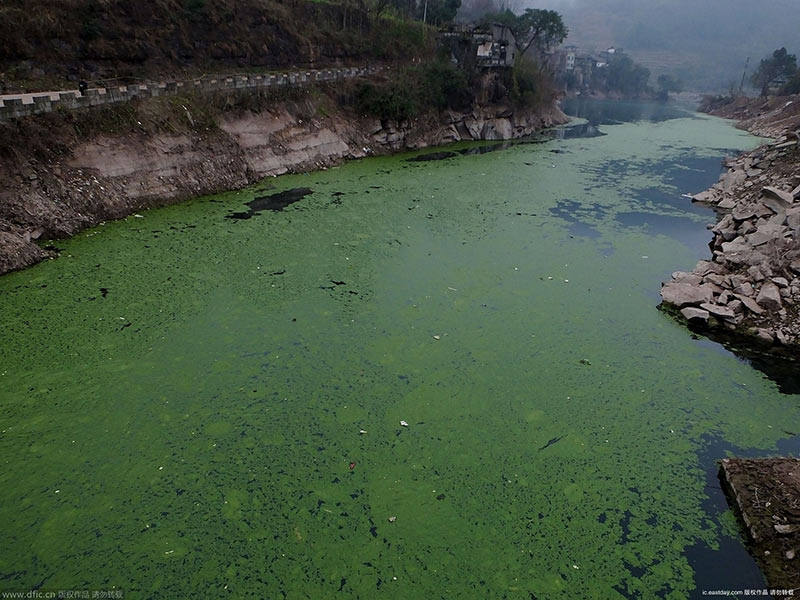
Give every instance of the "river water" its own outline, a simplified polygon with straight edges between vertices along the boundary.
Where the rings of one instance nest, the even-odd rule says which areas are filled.
[[[568,128],[546,143],[520,143],[481,154],[458,145],[436,160],[414,161],[412,155],[368,159],[319,173],[274,178],[252,188],[143,213],[60,242],[62,258],[0,279],[0,528],[0,590],[122,590],[127,598],[582,598],[701,597],[703,590],[761,588],[764,584],[719,489],[714,461],[731,452],[759,455],[796,449],[800,422],[799,397],[781,393],[777,384],[717,344],[693,335],[658,310],[660,281],[708,256],[706,224],[715,217],[679,195],[703,190],[719,177],[721,157],[759,142],[724,121],[658,105],[592,103],[571,107],[594,124]]]

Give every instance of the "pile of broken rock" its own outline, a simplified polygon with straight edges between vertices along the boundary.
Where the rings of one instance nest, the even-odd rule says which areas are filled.
[[[715,236],[710,244],[713,255],[712,261],[700,261],[692,272],[674,272],[671,281],[663,285],[661,293],[665,307],[675,308],[690,323],[724,328],[759,339],[766,343],[800,347],[800,200],[800,138],[794,132],[754,151],[726,161],[727,171],[711,189],[693,196],[693,201],[714,205],[720,219],[711,230]]]

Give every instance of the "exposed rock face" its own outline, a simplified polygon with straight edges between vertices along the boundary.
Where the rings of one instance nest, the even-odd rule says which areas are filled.
[[[688,283],[685,278],[665,284],[661,292],[664,301],[674,305],[679,308],[687,306],[696,305],[711,301],[713,297],[713,288],[709,285],[700,285],[689,282]]]
[[[692,196],[693,201],[714,205],[720,218],[711,230],[714,236],[710,245],[713,255],[711,261],[701,261],[691,273],[676,272],[662,288],[663,304],[675,307],[688,322],[733,330],[766,343],[800,348],[800,195],[800,149],[797,137],[784,135],[769,145],[726,161],[727,171],[711,189]]]
[[[463,140],[510,139],[523,137],[569,119],[556,107],[543,111],[517,110],[505,105],[480,106],[463,113],[450,111],[400,123],[336,113],[322,117],[307,117],[317,111],[309,103],[285,102],[261,112],[238,111],[222,114],[215,130],[149,134],[138,131],[115,135],[99,135],[83,141],[67,137],[70,150],[43,161],[27,156],[23,140],[13,158],[0,157],[0,273],[25,268],[52,255],[31,240],[67,237],[106,220],[121,218],[148,207],[162,205],[205,194],[245,187],[269,176],[320,169],[349,159],[440,145]],[[54,114],[43,122],[42,131],[58,117]]]

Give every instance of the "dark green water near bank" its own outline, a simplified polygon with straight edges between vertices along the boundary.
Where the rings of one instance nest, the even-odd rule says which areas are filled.
[[[62,258],[0,279],[0,529],[0,590],[121,589],[127,598],[229,597],[234,598],[545,598],[700,597],[703,589],[762,588],[763,582],[714,483],[714,461],[732,447],[762,454],[790,449],[800,428],[798,397],[780,393],[777,384],[715,344],[697,339],[657,310],[660,281],[708,256],[706,223],[715,216],[679,196],[713,184],[725,153],[758,143],[721,120],[679,112],[664,119],[650,119],[649,107],[621,119],[608,104],[601,137],[559,139],[480,154],[454,154],[441,160],[408,162],[407,156],[364,160],[312,175],[280,177],[247,190],[153,211],[93,230],[63,243]],[[263,199],[299,187],[310,192]]]

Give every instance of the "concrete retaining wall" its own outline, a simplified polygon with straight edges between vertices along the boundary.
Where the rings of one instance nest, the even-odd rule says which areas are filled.
[[[155,84],[138,84],[121,87],[90,89],[82,96],[77,92],[65,92],[50,94],[33,95],[32,102],[25,104],[21,98],[4,99],[0,105],[0,122],[36,114],[46,113],[61,109],[72,110],[83,110],[95,107],[127,102],[136,97],[146,98],[151,97],[177,95],[183,93],[207,93],[231,90],[240,91],[257,91],[265,89],[291,86],[299,87],[369,75],[380,71],[383,67],[352,67],[260,75],[241,75],[185,81],[172,81]]]

